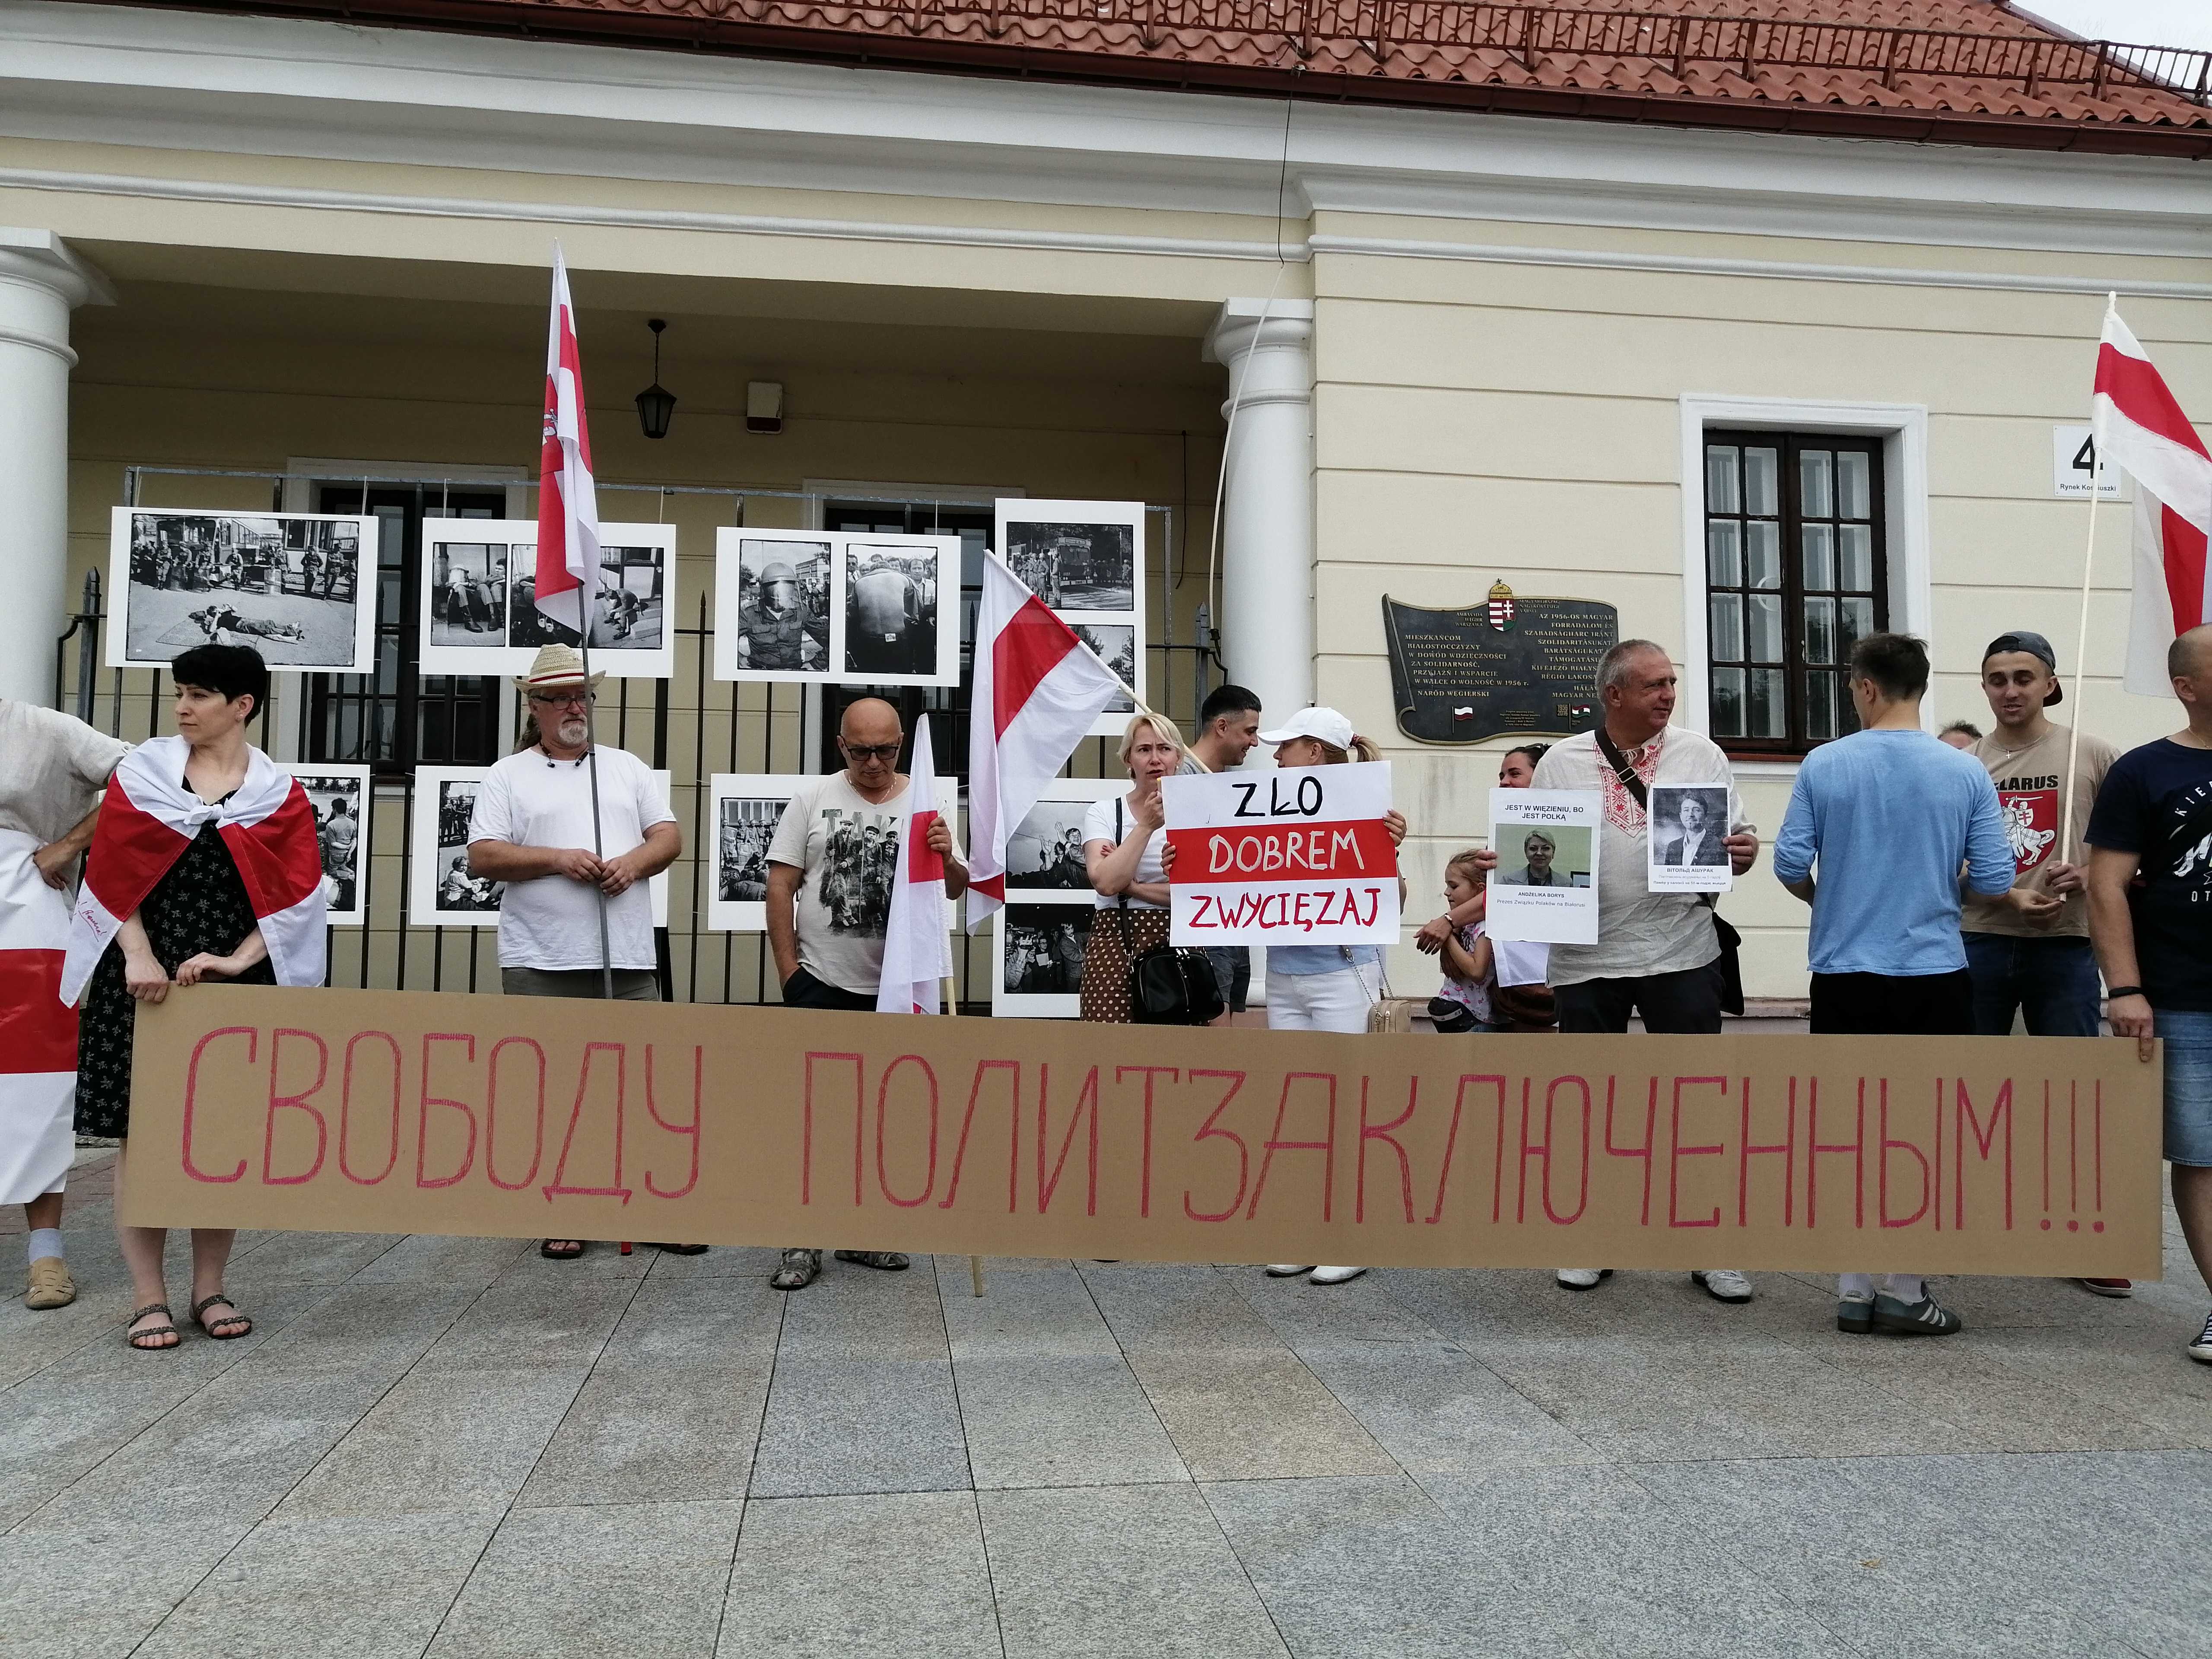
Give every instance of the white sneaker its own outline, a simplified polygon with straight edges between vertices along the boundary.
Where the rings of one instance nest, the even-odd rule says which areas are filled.
[[[2212,1364],[2212,1317],[2209,1317],[2201,1334],[2185,1350],[2190,1358],[2201,1363]]]
[[[1612,1269],[1559,1269],[1555,1273],[1556,1281],[1560,1286],[1572,1290],[1583,1291],[1594,1288],[1612,1274]]]
[[[1267,1265],[1264,1271],[1268,1277],[1286,1278],[1302,1275],[1313,1270],[1313,1264],[1297,1264],[1279,1263]]]
[[[1747,1275],[1737,1270],[1694,1270],[1691,1275],[1692,1281],[1702,1287],[1715,1299],[1728,1303],[1744,1303],[1753,1299],[1753,1289]]]
[[[1310,1281],[1313,1285],[1336,1285],[1348,1282],[1364,1274],[1369,1269],[1360,1266],[1318,1266],[1312,1270]]]

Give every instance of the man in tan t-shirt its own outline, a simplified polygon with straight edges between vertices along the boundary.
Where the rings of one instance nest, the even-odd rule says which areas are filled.
[[[2094,1036],[2100,1025],[2100,984],[2088,936],[2083,840],[2095,795],[2118,753],[2111,744],[2084,732],[2076,744],[2069,729],[2050,720],[2045,710],[2063,700],[2051,645],[2040,634],[2019,630],[1991,641],[1982,664],[1982,683],[1996,727],[1971,750],[1987,768],[1998,795],[2015,862],[2015,891],[1993,899],[1967,898],[1961,923],[1974,991],[1977,1033],[2009,1035],[2017,1012],[2032,1035]],[[2069,786],[2073,793],[2070,843],[2059,846]],[[2074,777],[2066,778],[2070,747],[2074,751]]]

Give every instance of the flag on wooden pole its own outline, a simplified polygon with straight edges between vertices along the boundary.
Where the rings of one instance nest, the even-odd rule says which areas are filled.
[[[2106,312],[2096,370],[2094,428],[2103,462],[2125,469],[2135,479],[2133,603],[2124,682],[2129,691],[2161,697],[2171,695],[2165,658],[2177,635],[2212,619],[2212,581],[2208,581],[2208,537],[2212,535],[2212,456],[2146,352],[2113,307]]]
[[[1020,580],[996,552],[987,550],[975,637],[970,714],[969,825],[971,855],[968,927],[971,934],[1005,902],[1005,860],[1007,842],[1103,710],[1126,688],[1111,669]]]
[[[556,243],[544,410],[534,601],[538,611],[574,631],[587,646],[591,585],[596,582],[599,556],[599,530],[574,314],[563,257]]]
[[[929,720],[926,713],[919,718],[914,742],[905,813],[886,927],[877,1012],[893,1013],[936,1013],[941,1012],[941,986],[953,971],[946,924],[944,858],[927,846],[928,831],[939,817]]]

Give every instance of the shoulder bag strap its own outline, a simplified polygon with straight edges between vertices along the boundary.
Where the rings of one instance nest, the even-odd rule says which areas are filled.
[[[1126,955],[1129,955],[1133,964],[1133,928],[1128,915],[1128,903],[1125,889],[1116,898],[1116,911]],[[1124,837],[1123,798],[1117,795],[1115,799],[1115,842],[1117,848]]]

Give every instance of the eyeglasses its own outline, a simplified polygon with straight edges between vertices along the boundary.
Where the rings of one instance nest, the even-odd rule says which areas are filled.
[[[840,738],[840,744],[848,757],[856,762],[872,760],[895,762],[902,746],[900,743],[879,744],[856,744]]]
[[[588,708],[596,702],[595,694],[586,692],[564,694],[549,694],[532,693],[530,698],[531,702],[547,707],[573,706]]]

